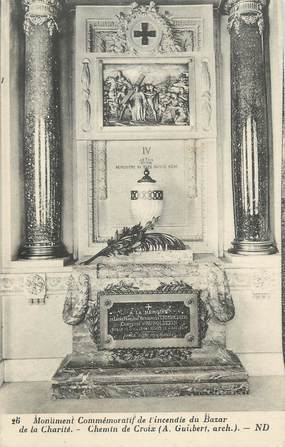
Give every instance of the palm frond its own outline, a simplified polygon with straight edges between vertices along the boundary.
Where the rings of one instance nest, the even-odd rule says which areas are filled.
[[[116,231],[115,236],[107,241],[107,247],[106,247],[98,253],[84,261],[80,262],[81,265],[88,265],[94,261],[97,258],[101,256],[127,255],[139,251],[152,251],[181,250],[185,250],[185,245],[181,240],[172,235],[161,233],[148,233],[146,232],[153,229],[159,218],[154,218],[143,226],[140,223],[131,227],[125,227],[120,231]]]

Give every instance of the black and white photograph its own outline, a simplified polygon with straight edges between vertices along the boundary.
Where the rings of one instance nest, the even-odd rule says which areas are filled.
[[[0,5],[1,64],[0,133],[0,443],[4,447],[119,446],[210,447],[285,447],[285,385],[285,200],[284,147],[285,112],[284,61],[284,3],[280,0],[27,0],[1,0]]]
[[[134,64],[130,65],[113,65],[104,67],[104,100],[103,109],[105,126],[148,125],[188,125],[190,120],[189,87],[189,75],[187,65],[169,65],[156,63],[143,65]]]

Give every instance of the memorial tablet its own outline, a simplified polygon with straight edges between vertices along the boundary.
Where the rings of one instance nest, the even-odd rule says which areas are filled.
[[[124,295],[100,294],[98,297],[100,312],[100,349],[148,348],[153,347],[199,347],[198,318],[198,293],[193,291],[192,293],[166,294],[139,292],[136,294]]]

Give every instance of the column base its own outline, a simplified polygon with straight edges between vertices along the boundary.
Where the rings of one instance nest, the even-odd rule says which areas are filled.
[[[228,252],[232,254],[247,255],[269,255],[277,253],[278,250],[272,241],[240,241],[234,240],[232,243],[233,247],[228,250]]]
[[[51,259],[67,257],[69,255],[68,254],[63,244],[60,244],[56,246],[24,246],[24,247],[20,252],[20,257],[24,259],[34,260],[37,259]]]

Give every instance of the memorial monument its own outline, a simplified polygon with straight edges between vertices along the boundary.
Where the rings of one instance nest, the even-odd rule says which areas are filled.
[[[3,351],[0,357],[0,380],[8,381],[52,380],[52,393],[55,398],[162,396],[245,393],[249,392],[248,375],[278,375],[284,372],[281,341],[280,230],[282,51],[278,46],[282,32],[280,1],[250,0],[161,0],[157,2],[122,0],[13,0],[1,3],[1,33],[4,37],[2,73],[3,83],[1,154],[1,242],[0,309],[3,319]]]
[[[120,255],[108,258],[99,258],[95,265],[74,267],[68,290],[63,313],[64,321],[73,326],[73,353],[67,356],[52,379],[53,396],[57,398],[91,398],[202,395],[245,394],[249,391],[247,374],[236,355],[226,349],[226,322],[234,317],[234,306],[222,266],[214,261],[192,261],[187,249],[179,251],[179,257],[175,251],[138,253],[127,256]]]
[[[63,314],[64,322],[73,326],[73,349],[53,377],[53,395],[57,398],[168,396],[208,394],[243,394],[249,391],[247,374],[237,356],[226,348],[226,323],[234,318],[235,312],[224,264],[213,254],[202,255],[210,240],[213,247],[217,243],[215,203],[211,201],[210,155],[217,152],[215,72],[215,56],[213,44],[206,36],[206,29],[212,31],[213,21],[212,10],[207,7],[189,7],[182,17],[180,8],[171,9],[173,15],[151,2],[148,6],[135,4],[117,10],[116,20],[95,9],[77,11],[77,25],[86,31],[87,41],[79,37],[76,58],[82,72],[78,72],[77,93],[77,140],[89,140],[90,203],[89,238],[79,249],[85,257],[74,267],[68,287]],[[253,94],[254,87],[262,95],[262,54],[257,51],[261,48],[263,19],[261,2],[233,1],[227,2],[234,60],[232,67],[233,85],[232,122],[236,238],[231,249],[235,253],[271,254],[276,251],[272,237],[268,215],[269,181],[267,133],[257,121],[266,119],[266,101],[257,102]],[[240,30],[247,34],[256,51],[253,62],[240,40]],[[253,84],[243,85],[242,65],[252,77]],[[107,240],[109,244],[98,253],[99,244]],[[244,156],[251,164],[251,169],[242,161]],[[159,179],[160,187],[156,187],[153,177]],[[144,175],[133,188],[143,169]],[[236,111],[237,101],[241,101],[241,108]]]

